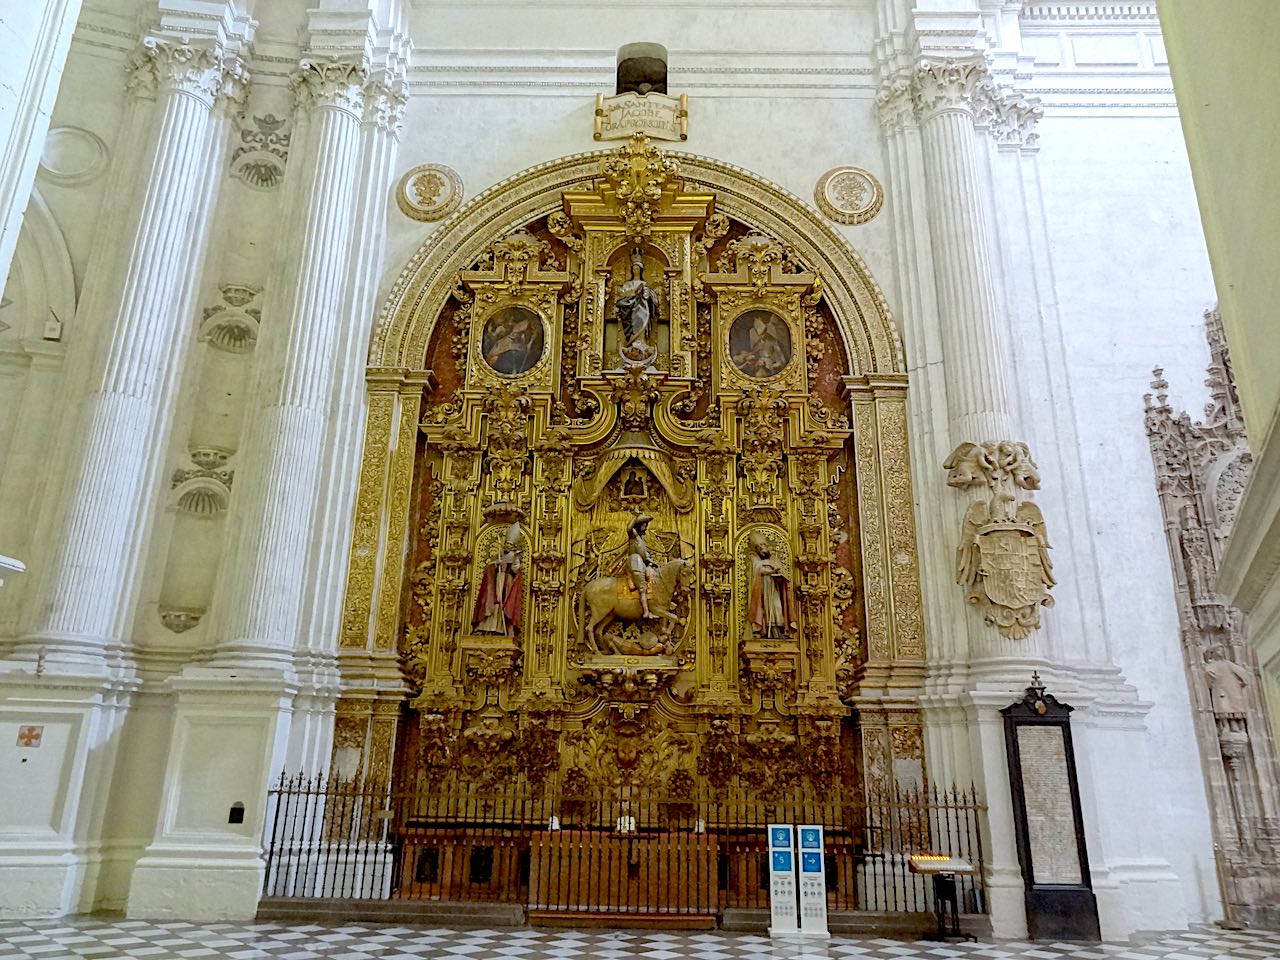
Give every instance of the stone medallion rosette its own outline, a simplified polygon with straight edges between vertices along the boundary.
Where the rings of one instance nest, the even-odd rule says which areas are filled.
[[[866,170],[851,166],[841,166],[829,170],[820,177],[815,188],[815,201],[820,210],[831,220],[844,224],[861,224],[869,221],[877,215],[883,204],[883,188],[876,178]]]
[[[442,164],[424,164],[415,167],[406,172],[397,185],[396,198],[400,210],[411,219],[423,222],[437,221],[445,218],[459,208],[463,197],[463,184],[460,176],[454,169]]]

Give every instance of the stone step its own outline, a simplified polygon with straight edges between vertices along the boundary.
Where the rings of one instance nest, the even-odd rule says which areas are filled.
[[[262,921],[314,921],[339,922],[352,920],[466,928],[519,927],[525,925],[525,910],[521,904],[416,900],[369,901],[332,898],[267,898],[260,901],[256,919]]]

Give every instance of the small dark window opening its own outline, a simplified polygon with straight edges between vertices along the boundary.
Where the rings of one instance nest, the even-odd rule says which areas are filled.
[[[415,864],[414,878],[416,883],[431,884],[439,882],[439,867],[440,863],[439,850],[435,848],[424,848],[419,851]]]
[[[245,815],[245,807],[243,803],[237,801],[230,806],[227,823],[233,825],[243,824]]]
[[[494,849],[490,846],[476,846],[471,851],[469,861],[469,883],[476,885],[488,885],[492,880],[494,857]]]

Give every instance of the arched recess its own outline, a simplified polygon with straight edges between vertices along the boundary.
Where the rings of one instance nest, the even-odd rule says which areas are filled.
[[[76,291],[73,263],[63,233],[38,188],[32,188],[4,295],[11,302],[0,309],[0,539],[10,553],[30,560],[39,495],[48,478],[48,439],[55,424],[54,411],[61,407],[55,400],[61,386],[64,351],[60,336],[73,331]],[[23,583],[15,583],[0,608],[0,637],[14,630]],[[46,324],[56,324],[57,334],[46,328]]]
[[[716,210],[782,243],[791,257],[817,276],[848,361],[843,394],[855,452],[849,465],[856,478],[857,552],[864,628],[863,657],[850,681],[858,698],[858,720],[867,780],[905,776],[905,786],[917,786],[924,760],[918,698],[924,675],[924,632],[907,440],[906,373],[901,341],[881,291],[859,255],[806,204],[770,182],[732,165],[693,155],[671,153],[679,165],[678,178],[686,192],[713,195]],[[601,162],[612,150],[575,155],[526,170],[482,192],[445,223],[414,253],[394,284],[377,321],[370,349],[367,377],[369,407],[340,641],[345,693],[338,707],[335,750],[359,751],[362,771],[380,778],[389,774],[397,720],[404,695],[397,655],[411,577],[406,570],[422,397],[432,378],[425,360],[436,320],[465,272],[498,240],[563,207],[565,193],[594,190],[601,181]]]
[[[600,176],[599,165],[607,150],[570,156],[522,171],[477,195],[441,226],[412,256],[390,291],[374,331],[369,356],[369,368],[420,370],[438,310],[454,288],[458,272],[468,268],[484,248],[502,233],[560,208],[564,191],[589,188]],[[689,190],[714,192],[718,210],[754,226],[794,249],[796,257],[824,279],[827,300],[839,321],[844,345],[858,375],[904,374],[906,369],[899,335],[882,292],[857,252],[807,204],[778,186],[741,168],[701,156],[672,153],[680,165],[680,177]]]

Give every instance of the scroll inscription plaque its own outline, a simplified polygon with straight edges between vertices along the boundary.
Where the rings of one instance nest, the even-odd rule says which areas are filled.
[[[1082,881],[1076,841],[1069,780],[1062,731],[1059,726],[1018,726],[1017,736],[1022,766],[1022,776],[1033,882],[1043,884],[1078,884]]]

